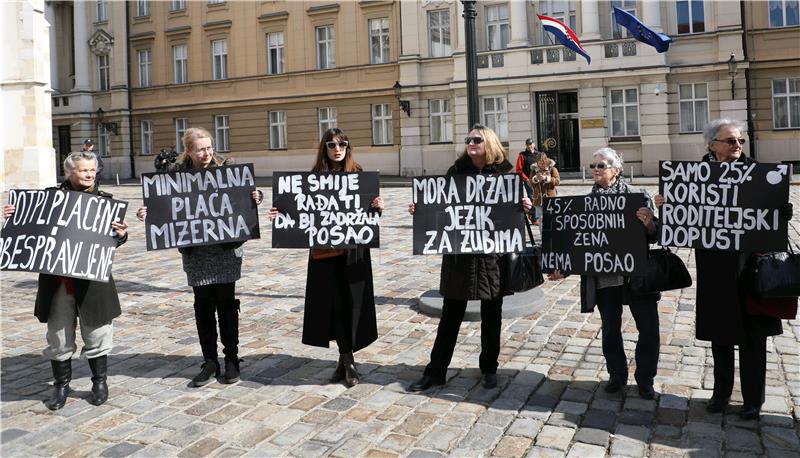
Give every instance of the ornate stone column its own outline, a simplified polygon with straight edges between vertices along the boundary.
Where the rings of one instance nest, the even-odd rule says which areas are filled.
[[[528,36],[527,5],[526,0],[510,0],[510,13],[511,39],[509,43],[509,47],[523,47],[529,45]]]
[[[73,90],[78,91],[86,91],[90,90],[89,79],[90,64],[89,60],[88,37],[87,27],[88,27],[86,7],[87,3],[82,1],[77,1],[73,3],[73,33],[75,64],[75,84]]]
[[[600,39],[601,38],[599,21],[599,11],[598,0],[584,0],[580,2],[581,10],[581,32],[580,37],[581,41]]]

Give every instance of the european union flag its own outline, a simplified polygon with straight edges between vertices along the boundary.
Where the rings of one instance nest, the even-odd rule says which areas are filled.
[[[657,52],[662,53],[667,51],[672,40],[669,36],[657,32],[649,28],[645,25],[637,18],[631,14],[615,6],[614,11],[616,22],[630,31],[634,38],[655,48]]]

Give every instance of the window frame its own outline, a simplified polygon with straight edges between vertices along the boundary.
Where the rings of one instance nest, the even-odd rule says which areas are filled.
[[[108,21],[108,15],[107,0],[96,0],[96,22],[103,22]]]
[[[137,50],[137,64],[139,75],[139,87],[143,88],[152,86],[152,52],[150,48],[142,49]],[[143,56],[146,56],[147,60],[142,61]]]
[[[229,152],[230,150],[229,136],[230,128],[230,121],[228,115],[214,115],[214,126],[216,145],[215,150],[221,152]]]
[[[799,3],[795,0],[769,0],[767,3],[768,28],[777,28],[792,27],[800,25],[800,2],[797,6],[798,13],[798,23],[788,24],[787,21],[787,10],[786,6],[787,2]],[[781,24],[775,25],[773,23],[772,12],[771,5],[780,2]]]
[[[390,60],[390,30],[389,17],[383,17],[379,18],[368,19],[368,25],[369,41],[368,39],[369,46],[370,64],[379,64],[388,63]],[[377,38],[379,46],[379,55],[375,55],[375,50],[373,43]],[[372,27],[375,22],[379,24],[377,31]],[[383,26],[385,22],[385,29]]]
[[[285,36],[283,31],[278,31],[274,32],[266,33],[267,55],[267,74],[272,75],[281,74],[285,73]],[[270,44],[270,36],[280,36],[280,43],[274,46]],[[272,52],[274,50],[277,57],[273,58]],[[273,62],[273,59],[278,59],[277,62]],[[277,68],[273,71],[273,67]]]
[[[268,122],[269,142],[269,150],[284,150],[288,149],[288,132],[286,111],[282,110],[270,110],[267,117]],[[273,120],[273,114],[275,114],[277,119]],[[277,135],[272,131],[276,129],[277,131]]]
[[[608,119],[610,120],[609,127],[610,130],[609,135],[609,139],[630,138],[640,138],[641,130],[639,102],[640,99],[637,87],[613,87],[608,89],[607,95],[608,99]],[[615,135],[614,128],[614,107],[622,107],[623,118],[622,122],[623,132],[621,135]],[[627,108],[634,105],[636,109],[636,134],[628,132],[628,119]],[[622,103],[613,103],[612,91],[621,91],[622,95]],[[629,90],[635,91],[636,97],[635,103],[627,102],[627,94]]]
[[[632,38],[632,35],[628,29],[617,24],[614,9],[614,5],[636,17],[637,8],[636,0],[610,0],[610,23],[611,39],[627,39]],[[634,5],[631,8],[630,4]]]
[[[98,146],[100,157],[109,157],[111,153],[109,132],[103,125],[99,124],[97,127]]]
[[[452,107],[451,99],[447,98],[429,99],[429,143],[434,144],[453,143]],[[438,139],[434,138],[434,124],[438,124],[440,133],[443,133],[442,138]],[[438,102],[440,109],[434,111],[434,102]]]
[[[507,95],[491,95],[481,97],[481,102],[480,106],[481,114],[481,120],[483,124],[495,131],[501,141],[508,141],[508,129],[509,125],[508,112],[508,106]],[[494,100],[494,108],[490,111],[486,111],[486,102],[490,99]],[[500,110],[497,107],[497,101],[502,100],[504,109]],[[492,115],[494,119],[490,122],[487,116]]]
[[[327,106],[325,107],[320,107],[317,109],[318,113],[318,120],[319,136],[321,139],[326,130],[337,126],[338,120],[338,112],[337,107]],[[322,115],[324,109],[327,115],[324,119]],[[327,127],[323,128],[323,122]],[[331,117],[331,113],[334,115]]]
[[[703,33],[706,31],[705,24],[705,0],[676,0],[676,26],[678,35],[687,35],[699,33]],[[679,11],[681,4],[685,4],[687,9],[688,19],[688,31],[681,32],[680,14]],[[695,30],[694,10],[693,5],[696,3],[700,3],[702,14],[702,30]]]
[[[175,151],[178,152],[184,151],[183,150],[182,138],[189,126],[188,118],[175,118],[174,122],[176,138]],[[182,130],[179,124],[184,124]]]
[[[316,26],[314,30],[315,36],[316,60],[316,69],[320,70],[336,68],[336,59],[335,57],[336,49],[335,28],[331,23],[330,25]],[[326,36],[321,40],[319,34],[321,30],[326,30]],[[325,48],[324,55],[322,49],[323,44]],[[322,62],[323,57],[325,58],[325,63]]]
[[[188,75],[188,44],[178,44],[172,46],[173,54],[173,78],[174,84],[184,84],[189,82]],[[184,52],[182,58],[177,57],[177,50],[182,48]],[[179,73],[179,69],[183,77],[181,81],[179,77],[178,79]]]
[[[171,0],[170,3],[170,12],[181,11],[186,10],[187,4],[186,0]]]
[[[379,103],[370,105],[372,136],[372,144],[375,146],[384,146],[393,144],[393,111],[390,103]],[[382,135],[382,139],[378,137]]]
[[[800,78],[784,77],[786,78],[777,78],[771,80],[771,89],[773,130],[796,130],[800,129],[800,115],[795,119],[792,117],[791,102],[793,98],[797,98],[797,104],[800,105]],[[786,99],[786,126],[778,126],[777,103],[778,99]],[[779,81],[784,81],[786,91],[781,93],[775,93],[775,83]],[[791,91],[791,81],[795,81],[796,92]]]
[[[98,91],[106,91],[110,90],[110,58],[108,54],[97,55],[98,77]]]
[[[153,134],[152,121],[148,120],[140,120],[140,155],[148,156],[153,155]]]
[[[136,0],[136,17],[145,17],[150,16],[150,0]]]
[[[510,41],[510,11],[509,3],[496,3],[498,4],[486,5],[484,10],[486,27],[486,46],[487,50],[500,50],[507,49]],[[494,49],[491,37],[491,29],[496,26],[499,33],[499,47]],[[490,21],[489,16],[490,18],[489,11],[492,9],[498,9],[498,19]],[[505,8],[505,18],[500,18],[500,9]],[[503,29],[507,30],[505,35],[507,39],[505,43],[503,43]]]
[[[710,103],[708,89],[708,83],[686,83],[684,84],[679,84],[678,93],[679,99],[678,108],[680,133],[701,133],[704,126],[708,123],[710,115]],[[692,118],[693,126],[685,126],[682,109],[685,104],[691,104]],[[705,102],[704,118],[698,123],[698,104]],[[682,98],[682,88],[687,86],[691,87],[691,97],[687,98]],[[705,97],[697,97],[697,86],[705,86]]]
[[[452,41],[450,17],[450,9],[439,9],[427,11],[428,41],[428,51],[430,57],[448,57],[452,55]],[[434,28],[431,24],[431,18],[435,13],[438,17],[439,24],[436,27],[438,30],[441,43],[435,43],[433,40],[433,32]],[[443,14],[447,19],[447,25],[446,27],[442,25],[442,20]],[[448,43],[444,44],[445,31],[446,33]]]
[[[559,20],[566,24],[574,31],[578,34],[577,23],[577,9],[575,0],[565,0],[561,1],[547,0],[543,0],[538,2],[539,13]],[[557,43],[553,35],[543,28],[540,28],[541,32],[541,43],[545,45],[553,45]],[[567,5],[567,11],[556,11],[557,5]]]
[[[211,40],[212,68],[212,79],[216,81],[228,79],[228,54],[227,39],[223,39]],[[217,44],[221,44],[225,49],[219,50],[215,49]]]

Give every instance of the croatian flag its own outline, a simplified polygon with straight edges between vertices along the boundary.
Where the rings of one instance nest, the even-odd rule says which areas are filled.
[[[545,30],[553,34],[562,45],[571,49],[586,58],[588,64],[592,63],[589,55],[582,46],[575,32],[562,22],[553,18],[537,14]]]
[[[669,36],[657,32],[649,28],[645,25],[637,18],[631,14],[615,6],[614,11],[616,22],[630,31],[633,37],[642,42],[655,48],[659,54],[667,51],[672,40]]]

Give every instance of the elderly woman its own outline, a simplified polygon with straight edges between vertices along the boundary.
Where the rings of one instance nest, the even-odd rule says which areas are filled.
[[[733,389],[734,377],[734,344],[739,346],[740,375],[743,404],[739,416],[744,419],[758,419],[765,396],[766,352],[766,337],[782,334],[781,321],[777,318],[747,314],[745,307],[746,291],[744,281],[745,266],[753,253],[703,250],[697,249],[695,253],[697,282],[696,293],[696,339],[711,341],[714,370],[714,381],[713,394],[706,407],[708,412],[717,413],[726,410]],[[745,142],[743,137],[744,123],[731,119],[717,119],[707,124],[704,130],[704,140],[707,146],[707,152],[702,160],[706,162],[741,162],[747,164],[755,161],[744,155],[742,148]],[[664,199],[657,199],[657,203],[661,203]]]
[[[617,392],[627,384],[628,373],[627,360],[624,350],[621,329],[622,305],[628,304],[639,334],[635,349],[636,370],[634,375],[640,396],[645,399],[653,399],[655,395],[653,380],[656,374],[659,354],[659,324],[657,303],[660,298],[660,293],[644,294],[637,294],[631,291],[628,276],[601,276],[581,275],[581,312],[591,313],[596,305],[600,312],[602,332],[602,347],[609,375],[609,381],[604,392],[611,393]],[[602,148],[593,153],[593,161],[589,166],[593,172],[594,185],[591,192],[597,194],[645,193],[645,205],[637,210],[636,216],[645,227],[648,242],[652,243],[656,241],[657,232],[652,210],[654,207],[648,194],[643,190],[635,189],[626,184],[622,178],[623,160],[617,152],[610,148]],[[564,278],[559,271],[548,276],[552,280]]]
[[[88,402],[98,406],[106,402],[108,397],[107,376],[107,356],[112,347],[113,329],[112,320],[121,314],[120,302],[112,275],[107,283],[40,273],[34,313],[40,322],[47,323],[46,337],[48,346],[43,352],[50,360],[54,380],[52,396],[45,403],[51,411],[63,408],[70,390],[69,385],[72,375],[71,359],[77,350],[76,339],[76,327],[79,322],[84,345],[80,353],[87,358],[92,374],[92,394]],[[85,192],[109,199],[112,195],[99,190],[96,183],[97,163],[95,153],[88,151],[70,153],[63,164],[66,179],[57,189]],[[111,223],[118,247],[127,241],[127,221]],[[17,210],[11,205],[4,205],[4,217],[9,218]]]
[[[243,241],[218,244],[179,248],[188,283],[193,289],[195,318],[201,350],[204,360],[199,374],[192,379],[192,386],[200,387],[212,382],[212,377],[219,377],[221,373],[217,349],[217,316],[219,320],[219,334],[225,357],[225,371],[222,381],[228,385],[240,381],[240,361],[238,355],[240,302],[235,296],[235,283],[240,278],[243,253]],[[191,128],[186,130],[182,140],[185,150],[169,168],[170,172],[203,169],[233,164],[232,160],[223,158],[214,152],[213,139],[205,128]],[[140,207],[136,215],[141,221],[147,217],[147,207]],[[253,191],[252,198],[258,205],[262,199],[261,191]]]
[[[500,345],[502,308],[504,291],[501,286],[500,254],[457,254],[442,256],[442,262],[439,291],[443,298],[443,309],[429,363],[426,367],[423,376],[407,388],[412,392],[423,391],[446,382],[446,375],[454,350],[460,326],[469,300],[481,300],[481,353],[479,359],[483,387],[490,389],[497,386],[496,375]],[[463,174],[484,174],[507,173],[513,170],[502,144],[494,131],[482,125],[475,125],[466,137],[464,150],[447,172],[448,175]],[[532,207],[530,199],[525,197],[520,202],[527,213]],[[415,204],[409,204],[409,214],[415,214]]]

